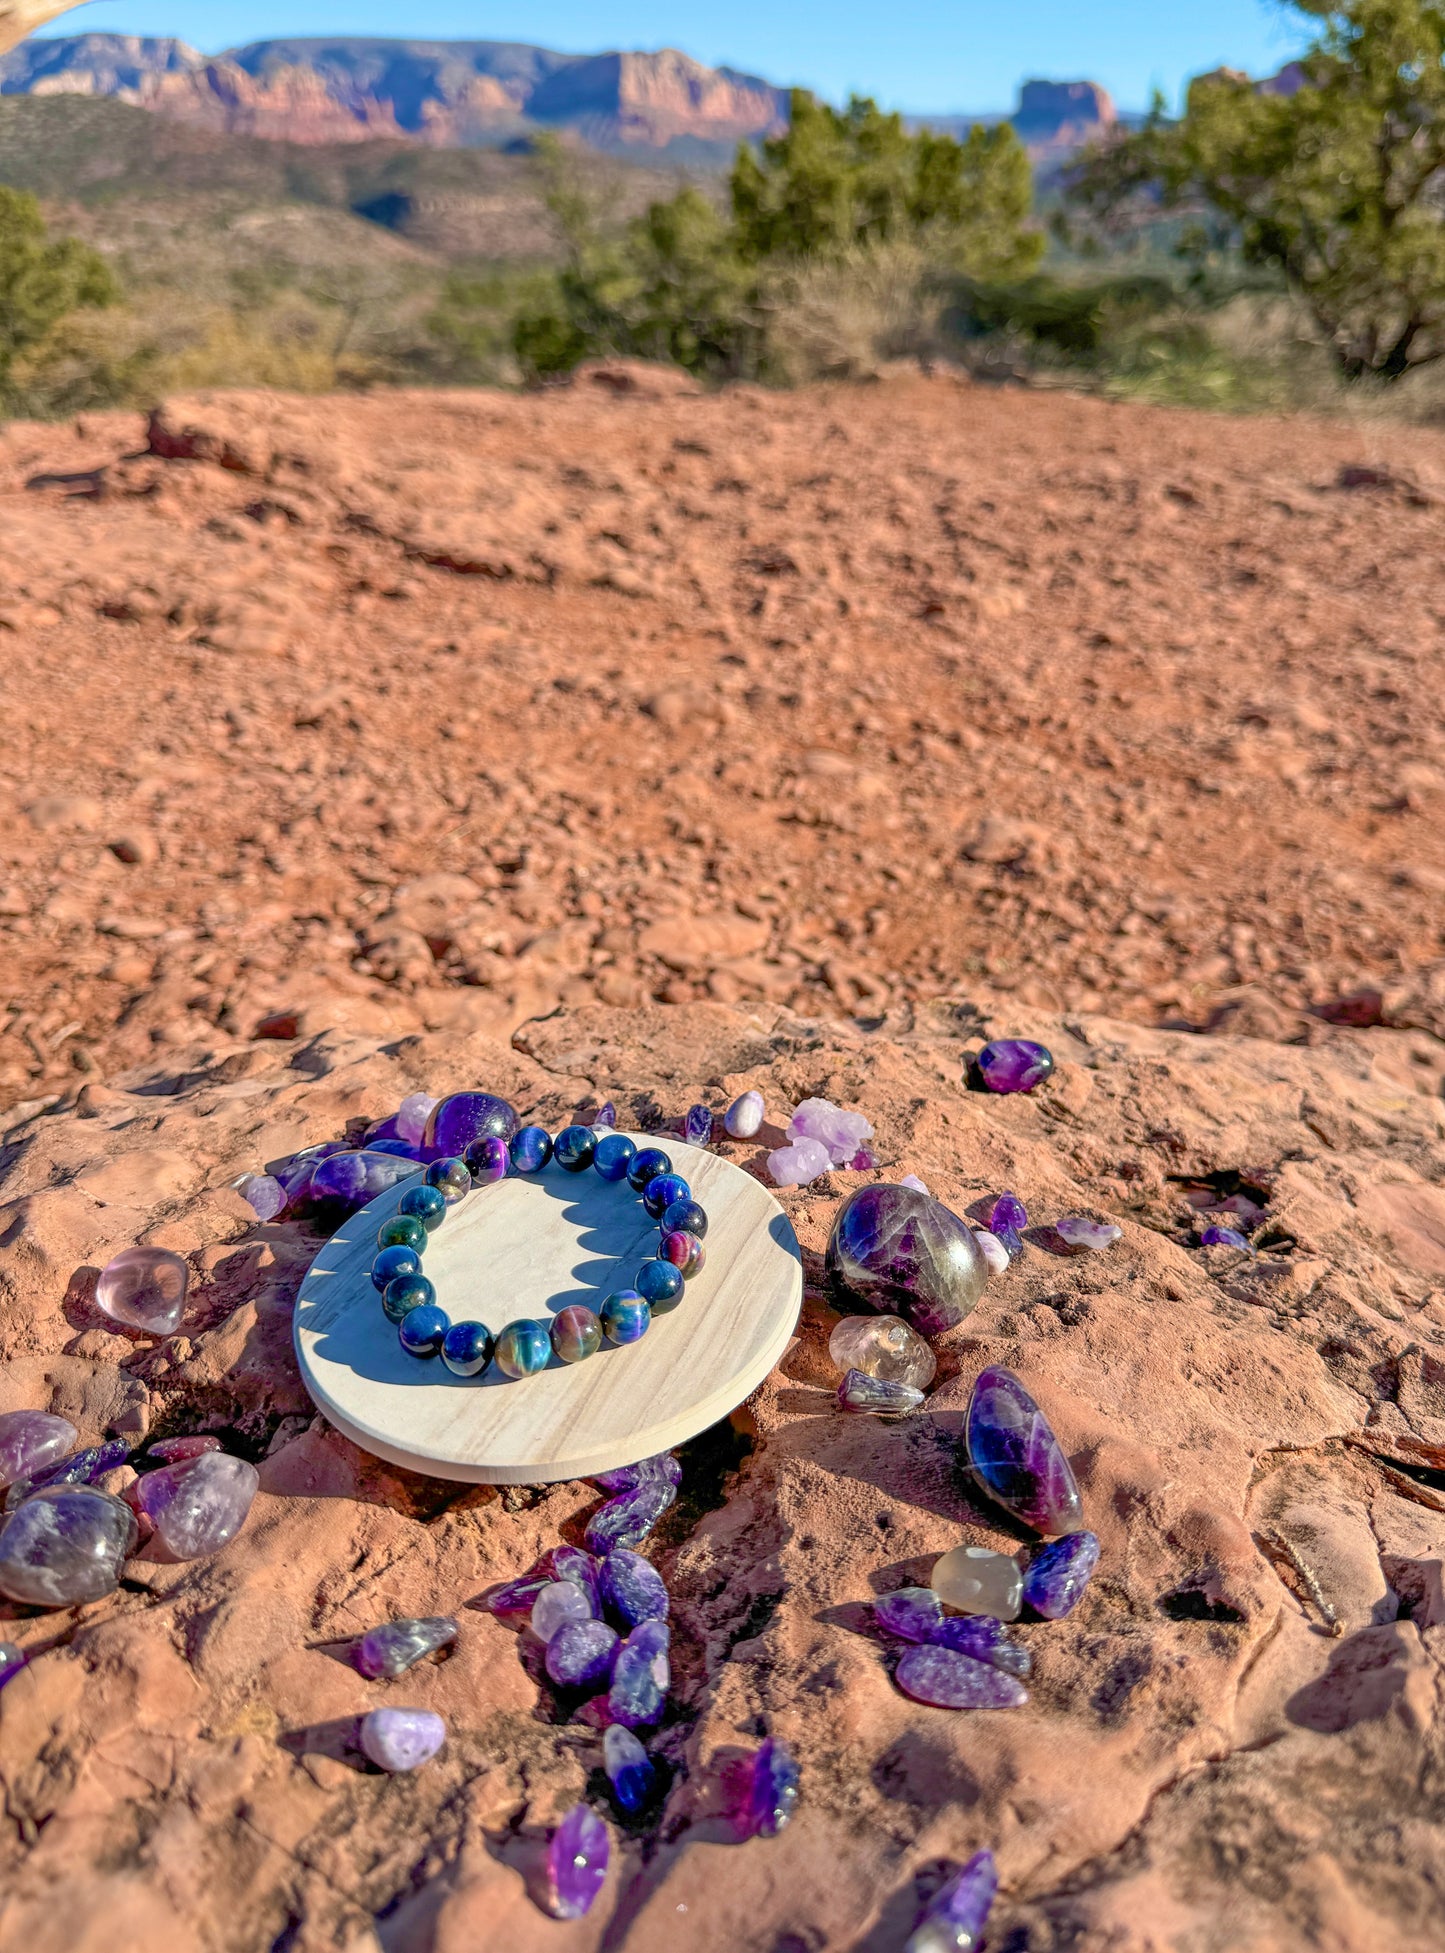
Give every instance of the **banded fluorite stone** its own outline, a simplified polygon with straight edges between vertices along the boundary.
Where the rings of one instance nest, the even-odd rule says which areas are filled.
[[[744,1779],[742,1797],[738,1813],[742,1830],[748,1837],[774,1837],[790,1822],[798,1800],[800,1775],[799,1766],[787,1744],[777,1739],[766,1740],[750,1760]]]
[[[1021,1706],[1029,1697],[1017,1678],[992,1665],[946,1647],[926,1644],[910,1646],[898,1662],[894,1677],[901,1690],[915,1700],[943,1708],[1007,1708]]]
[[[1099,1560],[1100,1544],[1093,1532],[1082,1530],[1067,1535],[1041,1547],[1032,1557],[1025,1574],[1022,1597],[1024,1605],[1043,1618],[1053,1620],[1064,1618],[1082,1598]]]
[[[549,1677],[557,1686],[571,1690],[594,1690],[606,1684],[612,1676],[620,1644],[616,1631],[601,1621],[587,1619],[569,1622],[557,1628],[547,1643],[546,1668]]]
[[[998,1875],[992,1853],[985,1849],[974,1854],[953,1877],[937,1890],[924,1911],[906,1945],[904,1953],[976,1953],[998,1889]]]
[[[881,1313],[900,1314],[924,1335],[940,1335],[966,1318],[977,1304],[987,1280],[988,1268],[970,1226],[932,1197],[900,1185],[876,1184],[858,1188],[840,1208],[827,1247],[826,1270],[834,1289]]]
[[[582,1918],[591,1909],[605,1882],[610,1856],[610,1840],[606,1824],[587,1805],[578,1805],[567,1813],[548,1845],[548,1865],[552,1908],[555,1918],[569,1920]]]
[[[587,1549],[602,1556],[619,1546],[635,1547],[649,1534],[660,1517],[677,1501],[676,1486],[664,1478],[646,1478],[608,1501],[589,1521],[584,1536]]]
[[[441,1717],[432,1712],[411,1708],[378,1708],[362,1718],[359,1737],[360,1746],[369,1760],[379,1768],[390,1773],[401,1773],[417,1768],[439,1750],[446,1738],[446,1727]]]
[[[990,1366],[980,1373],[973,1388],[966,1419],[965,1443],[968,1462],[980,1486],[995,1502],[1025,1524],[1048,1536],[1078,1531],[1083,1517],[1082,1505],[1071,1467],[1042,1412],[1016,1375],[1002,1366]]]
[[[1011,1039],[991,1042],[979,1053],[976,1062],[979,1075],[988,1091],[1001,1094],[1029,1092],[1047,1079],[1054,1069],[1054,1059],[1046,1046],[1030,1040]]]
[[[124,1562],[139,1536],[135,1516],[126,1504],[90,1486],[61,1485],[44,1488],[25,1500],[0,1526],[0,1594],[13,1601],[47,1608],[97,1600],[115,1589]]]
[[[606,1704],[611,1721],[632,1728],[654,1725],[661,1719],[670,1682],[670,1630],[665,1620],[653,1619],[639,1623],[618,1650]]]
[[[487,1092],[473,1091],[448,1095],[434,1104],[428,1117],[423,1140],[424,1155],[430,1160],[461,1156],[474,1141],[491,1135],[508,1142],[517,1131],[520,1123],[513,1107],[503,1099]]]
[[[403,1673],[426,1655],[454,1641],[458,1633],[458,1623],[450,1617],[400,1618],[375,1627],[364,1635],[353,1651],[354,1667],[368,1679],[391,1678]]]

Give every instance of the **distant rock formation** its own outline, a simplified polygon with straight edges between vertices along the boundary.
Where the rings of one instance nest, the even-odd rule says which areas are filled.
[[[1037,161],[1072,152],[1114,126],[1119,118],[1114,102],[1104,89],[1091,81],[1055,82],[1037,79],[1025,81],[1020,90],[1019,105],[1011,119],[1016,132]]]

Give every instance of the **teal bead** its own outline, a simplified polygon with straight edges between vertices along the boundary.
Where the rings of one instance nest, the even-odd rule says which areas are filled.
[[[434,1286],[422,1273],[400,1276],[390,1282],[381,1293],[382,1307],[389,1320],[398,1325],[413,1308],[436,1305],[436,1294]]]
[[[376,1238],[379,1250],[396,1245],[408,1247],[420,1255],[427,1245],[428,1233],[424,1222],[417,1217],[398,1212],[381,1225]]]
[[[419,1219],[430,1233],[440,1225],[445,1214],[447,1202],[441,1190],[428,1184],[423,1183],[408,1189],[402,1196],[398,1210],[400,1214]]]
[[[649,1304],[636,1289],[617,1291],[606,1298],[599,1313],[603,1329],[608,1341],[615,1345],[627,1345],[640,1340],[650,1327],[651,1313]]]
[[[545,1368],[552,1354],[552,1345],[547,1325],[535,1319],[520,1319],[506,1325],[497,1336],[493,1362],[507,1376],[516,1379],[533,1375]]]

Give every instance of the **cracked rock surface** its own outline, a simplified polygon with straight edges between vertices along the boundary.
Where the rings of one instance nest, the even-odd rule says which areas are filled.
[[[156,1944],[215,1952],[461,1953],[479,1947],[719,1953],[895,1953],[941,1868],[989,1845],[1003,1880],[987,1946],[1017,1953],[1361,1953],[1438,1944],[1445,1887],[1445,1753],[1439,1705],[1445,1615],[1445,1110],[1403,1031],[1331,1028],[1310,1046],[1162,1031],[1096,1015],[1060,1017],[981,993],[895,1009],[871,1029],[772,1006],[576,1004],[501,1041],[456,1031],[221,1042],[188,1071],[156,1059],[31,1112],[7,1135],[0,1203],[0,1409],[47,1407],[76,1421],[84,1441],[210,1430],[257,1464],[262,1485],[244,1532],[214,1558],[173,1566],[141,1552],[115,1596],[79,1611],[3,1610],[32,1663],[0,1694],[0,1941],[42,1953]],[[457,1489],[370,1461],[311,1412],[290,1354],[290,1306],[317,1239],[301,1223],[258,1224],[228,1179],[392,1109],[408,1091],[485,1084],[553,1127],[580,1105],[611,1097],[623,1122],[761,1088],[773,1121],[813,1094],[861,1109],[875,1123],[882,1176],[917,1173],[958,1212],[1012,1186],[1039,1227],[1071,1210],[1119,1221],[1123,1240],[1099,1256],[1031,1249],[946,1339],[927,1415],[889,1424],[837,1413],[820,1258],[837,1201],[863,1178],[840,1170],[784,1198],[804,1246],[810,1287],[797,1339],[778,1370],[734,1419],[685,1448],[683,1496],[649,1546],[673,1593],[674,1700],[655,1747],[672,1772],[661,1823],[624,1835],[594,1913],[563,1929],[533,1903],[548,1828],[601,1778],[596,1733],[559,1724],[513,1633],[471,1603],[581,1525],[600,1496],[586,1486]],[[1027,1707],[956,1715],[920,1707],[896,1692],[867,1608],[875,1593],[926,1579],[934,1556],[962,1541],[1013,1550],[1020,1538],[960,1478],[956,1442],[972,1377],[987,1362],[1013,1366],[1045,1408],[1071,1458],[1103,1557],[1091,1590],[1068,1620],[1020,1629],[1036,1660]],[[137,1239],[176,1249],[194,1273],[187,1321],[163,1343],[107,1333],[92,1301],[95,1269]],[[726,1768],[768,1733],[787,1739],[803,1765],[798,1815],[778,1839],[739,1845],[721,1809]],[[353,1639],[385,1617],[444,1613],[463,1623],[453,1650],[389,1684],[363,1682],[345,1658]],[[380,1702],[440,1712],[451,1734],[435,1760],[405,1778],[368,1771],[355,1747],[357,1718]],[[994,1099],[964,1088],[964,1054],[1003,1032],[1044,1038],[1060,1064],[1033,1098]],[[1259,1255],[1191,1246],[1208,1215],[1251,1228]],[[728,1152],[756,1171],[777,1125]]]

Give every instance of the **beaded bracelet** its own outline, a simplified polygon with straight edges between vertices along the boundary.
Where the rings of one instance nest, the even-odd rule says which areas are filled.
[[[440,1356],[447,1369],[460,1377],[480,1377],[492,1364],[508,1378],[522,1378],[543,1370],[553,1355],[569,1365],[595,1354],[604,1340],[617,1346],[636,1342],[648,1331],[653,1314],[669,1312],[680,1301],[685,1284],[704,1266],[708,1217],[663,1150],[637,1147],[625,1136],[611,1132],[599,1138],[592,1128],[574,1124],[552,1138],[541,1126],[522,1127],[509,1142],[490,1136],[477,1140],[462,1158],[440,1158],[426,1167],[423,1182],[405,1191],[396,1213],[381,1226],[371,1276],[387,1318],[397,1325],[401,1347],[417,1358]],[[606,1182],[626,1181],[661,1228],[658,1255],[640,1266],[633,1287],[609,1294],[597,1312],[576,1303],[560,1310],[550,1324],[529,1317],[506,1324],[495,1336],[479,1321],[452,1322],[436,1302],[435,1288],[422,1272],[422,1256],[430,1234],[472,1189],[517,1174],[539,1173],[553,1158],[567,1172],[582,1173],[590,1166]]]

